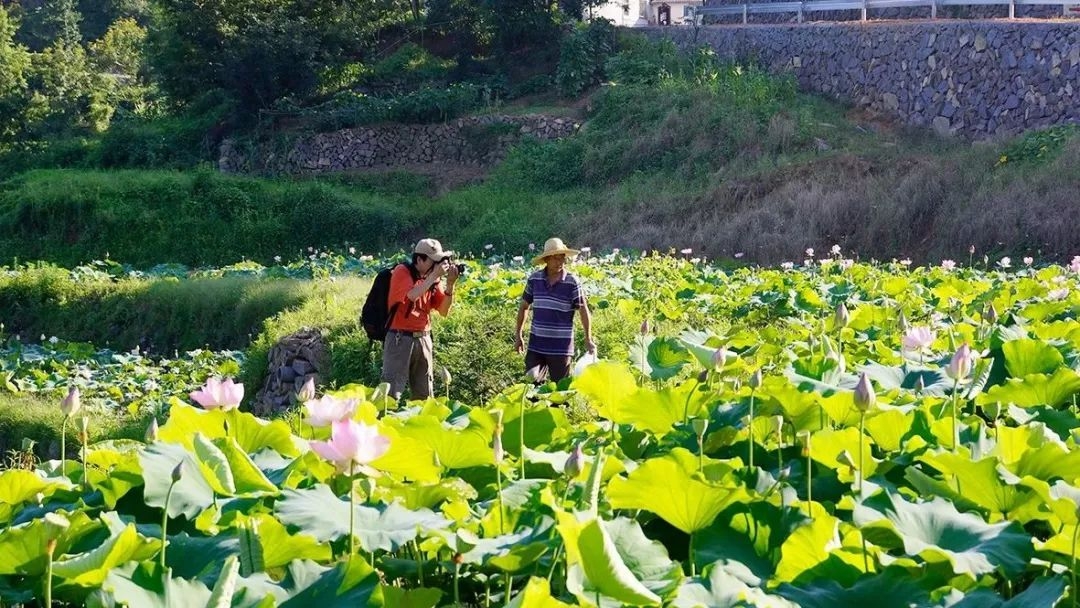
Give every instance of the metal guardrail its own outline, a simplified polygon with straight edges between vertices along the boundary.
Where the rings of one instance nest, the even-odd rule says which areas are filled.
[[[1019,5],[1029,5],[1061,6],[1063,16],[1080,13],[1080,7],[1077,0],[808,0],[802,1],[745,3],[737,5],[696,7],[689,7],[692,11],[691,22],[700,24],[700,18],[709,15],[741,15],[744,24],[748,22],[748,15],[753,14],[782,13],[796,13],[801,24],[806,13],[839,10],[861,10],[861,20],[867,20],[867,11],[873,9],[896,8],[916,8],[929,7],[931,11],[931,18],[936,18],[938,6],[979,6],[1002,5],[1008,6],[1010,19],[1015,18],[1015,7]]]

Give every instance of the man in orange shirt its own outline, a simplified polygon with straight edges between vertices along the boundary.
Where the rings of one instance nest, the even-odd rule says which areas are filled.
[[[412,399],[425,399],[433,395],[433,345],[430,332],[430,314],[434,309],[444,316],[448,315],[453,299],[455,283],[459,275],[457,267],[449,262],[453,252],[442,249],[441,243],[434,239],[422,239],[415,245],[411,263],[397,265],[392,271],[388,300],[388,310],[393,311],[383,350],[382,380],[391,384],[390,393],[395,399],[399,398],[408,383]],[[446,275],[446,287],[442,288],[440,279]]]

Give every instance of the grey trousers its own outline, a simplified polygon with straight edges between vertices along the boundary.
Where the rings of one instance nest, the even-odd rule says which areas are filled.
[[[390,383],[390,396],[399,400],[407,384],[410,387],[410,399],[426,399],[433,394],[433,343],[430,333],[426,332],[421,335],[392,331],[387,334],[384,344],[383,353],[382,381]]]

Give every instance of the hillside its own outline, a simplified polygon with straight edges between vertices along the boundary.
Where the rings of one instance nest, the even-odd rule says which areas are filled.
[[[42,259],[70,265],[107,257],[144,267],[164,262],[204,265],[303,257],[308,248],[353,248],[367,252],[394,251],[422,235],[435,235],[462,251],[480,252],[489,245],[517,253],[555,233],[593,249],[684,250],[713,258],[767,264],[801,259],[807,246],[823,250],[835,244],[861,258],[962,259],[972,245],[981,254],[1067,259],[1080,250],[1080,239],[1064,222],[1080,180],[1072,169],[1080,158],[1080,144],[1073,127],[1057,127],[1011,139],[973,142],[900,127],[881,117],[798,92],[791,78],[768,75],[749,65],[724,64],[710,51],[680,52],[671,44],[624,33],[606,53],[590,55],[611,29],[589,26],[566,35],[558,75],[541,77],[561,85],[484,101],[473,95],[491,85],[466,80],[441,90],[430,77],[450,77],[427,50],[410,46],[374,71],[395,74],[403,93],[385,98],[351,94],[295,107],[254,130],[232,132],[242,145],[284,150],[302,134],[407,120],[444,121],[472,113],[556,114],[582,122],[580,133],[557,141],[522,140],[501,163],[485,166],[407,164],[394,168],[300,177],[225,177],[207,166],[217,151],[208,135],[220,110],[208,105],[198,114],[116,125],[97,137],[56,140],[0,156],[7,177],[0,185],[0,261]],[[566,63],[589,56],[584,76],[566,83]],[[587,48],[574,54],[575,40]]]

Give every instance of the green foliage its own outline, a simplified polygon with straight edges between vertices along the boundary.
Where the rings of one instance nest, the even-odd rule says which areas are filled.
[[[17,23],[6,8],[0,5],[0,144],[10,141],[19,131],[22,125],[25,102],[25,92],[28,86],[27,78],[30,66],[30,54],[27,49],[14,41]]]
[[[435,56],[422,47],[409,41],[389,55],[373,64],[363,78],[363,84],[382,90],[393,92],[415,89],[422,85],[437,83],[446,84],[456,63],[453,59],[443,59]]]
[[[77,45],[81,40],[80,24],[82,16],[78,9],[76,0],[51,0],[46,2],[34,3],[26,3],[25,7],[19,5],[21,12],[20,18],[23,23],[19,33],[19,41],[38,53],[55,44],[67,46]]]
[[[1041,164],[1054,160],[1061,152],[1067,143],[1080,132],[1080,128],[1076,125],[1062,125],[1026,133],[1006,146],[1001,155],[997,164],[999,167],[1008,164]]]
[[[498,83],[455,83],[444,88],[436,87],[426,87],[396,96],[379,97],[353,92],[342,92],[326,103],[301,110],[284,108],[305,117],[316,131],[330,131],[381,122],[419,123],[423,124],[443,122],[462,115],[497,104],[506,94],[505,88]]]
[[[218,349],[236,349],[245,347],[267,319],[290,307],[297,306],[308,297],[301,284],[293,280],[263,281],[241,278],[148,281],[139,279],[75,278],[70,271],[51,266],[37,266],[0,278],[0,309],[8,311],[4,319],[6,331],[29,337],[45,334],[127,350],[138,347],[151,352],[171,354],[175,351],[207,347]]]
[[[615,49],[615,31],[612,22],[602,19],[596,19],[587,24],[582,24],[563,37],[555,80],[560,92],[566,97],[576,97],[589,87],[603,80],[605,62]]]
[[[189,0],[161,0],[159,25],[150,36],[151,62],[159,75],[162,87],[177,101],[185,102],[196,98],[210,88],[221,88],[237,101],[240,115],[268,107],[277,100],[290,95],[303,96],[314,90],[323,71],[337,65],[372,42],[372,33],[388,23],[379,21],[383,16],[396,14],[392,7],[381,4],[359,6],[344,0],[256,0],[240,3],[223,0],[196,2]]]
[[[12,450],[21,450],[23,439],[35,441],[34,452],[40,458],[55,458],[59,456],[59,443],[62,418],[59,398],[50,399],[34,396],[17,396],[5,392],[0,394],[0,462],[4,462]],[[109,412],[95,412],[93,424],[89,426],[91,441],[99,441],[109,439],[141,439],[149,420],[145,415],[133,416],[122,411]],[[77,445],[74,424],[69,424],[68,449],[70,454],[73,445]],[[4,465],[0,464],[1,471]]]

